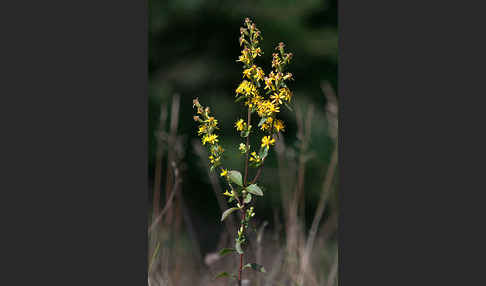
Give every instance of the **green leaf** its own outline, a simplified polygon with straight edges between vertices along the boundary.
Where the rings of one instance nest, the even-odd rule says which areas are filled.
[[[233,208],[227,209],[222,215],[221,221],[222,221],[230,214],[235,211],[239,209],[240,208],[234,207]]]
[[[220,256],[223,256],[229,253],[237,251],[235,249],[231,248],[224,248],[220,250],[219,253]]]
[[[229,173],[229,177],[230,181],[240,186],[243,186],[242,177],[242,176],[240,172],[235,170],[231,170]]]
[[[259,127],[265,123],[267,119],[267,117],[263,117],[260,121],[258,125],[258,127]]]
[[[250,132],[250,130],[244,130],[240,132],[240,136],[244,138],[248,137]]]
[[[252,197],[250,193],[248,193],[245,198],[244,201],[245,204],[247,204],[251,202]]]
[[[243,250],[242,250],[240,241],[236,241],[235,247],[238,254],[244,254]]]
[[[268,150],[270,149],[266,146],[267,147],[262,148],[259,155],[260,156],[262,160],[268,155]]]
[[[244,268],[251,268],[256,271],[262,272],[262,273],[266,272],[266,271],[263,266],[255,263],[251,263],[244,265],[243,269]]]
[[[260,196],[263,196],[263,192],[256,184],[253,184],[249,185],[246,189],[249,193]]]
[[[290,105],[285,102],[284,104],[292,113],[293,110],[290,106]]]
[[[216,276],[213,278],[215,279],[223,277],[227,277],[231,275],[230,274],[226,272],[222,272],[220,273]]]
[[[243,95],[238,97],[237,97],[235,101],[235,103],[241,101],[241,100],[246,98],[247,97]]]

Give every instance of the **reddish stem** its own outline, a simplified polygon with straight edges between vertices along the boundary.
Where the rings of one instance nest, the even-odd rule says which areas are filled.
[[[257,171],[257,172],[254,178],[250,183],[250,185],[255,183],[258,179],[262,172],[263,168],[264,161],[263,159],[262,164]]]
[[[239,275],[238,282],[240,286],[241,286],[241,277],[243,262],[243,254],[240,254],[240,262],[239,271]]]

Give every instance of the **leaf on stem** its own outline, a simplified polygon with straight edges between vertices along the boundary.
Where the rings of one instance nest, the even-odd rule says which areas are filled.
[[[258,125],[259,128],[261,126],[266,122],[267,118],[268,117],[263,117],[260,121]]]
[[[221,220],[222,221],[230,214],[235,211],[239,209],[240,208],[234,207],[229,209],[228,209],[224,212],[223,212]]]
[[[240,136],[244,138],[248,137],[250,132],[250,130],[244,130],[240,132]]]
[[[230,181],[240,186],[243,186],[242,177],[242,176],[240,172],[235,170],[231,170],[229,173],[229,177]]]
[[[246,189],[249,193],[260,196],[263,196],[263,192],[256,184],[253,184],[249,185]]]
[[[230,274],[226,272],[223,272],[219,273],[216,277],[215,275],[214,279],[225,277],[231,276],[230,275]]]
[[[264,147],[260,150],[260,154],[259,155],[262,160],[265,159],[268,154],[268,152],[269,148],[266,146]]]
[[[223,256],[229,253],[237,251],[235,249],[231,248],[224,248],[220,250],[219,253],[220,256]]]
[[[254,263],[249,263],[243,266],[245,267],[242,268],[251,268],[256,271],[262,272],[262,273],[266,272],[265,268],[261,265]]]
[[[287,108],[288,110],[289,108],[289,111],[293,112],[293,110],[289,104],[285,102],[284,104]]]
[[[244,199],[244,203],[247,204],[251,202],[252,197],[250,193],[248,193]]]
[[[237,240],[235,246],[236,250],[238,253],[239,254],[244,254],[243,250],[242,250],[240,241]]]

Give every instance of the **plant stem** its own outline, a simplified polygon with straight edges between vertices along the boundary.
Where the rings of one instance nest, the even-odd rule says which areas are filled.
[[[244,184],[245,188],[247,185],[248,171],[249,151],[248,151],[246,153],[245,165]],[[239,277],[238,275],[238,285],[241,286],[242,279],[241,278],[243,263],[243,255],[245,254],[240,254]],[[245,215],[245,204],[243,200],[241,211],[242,215],[242,224],[244,223]],[[251,112],[249,107],[248,106],[247,120],[247,124],[248,128],[249,128],[251,120]],[[249,146],[249,133],[246,139],[246,145],[247,151]]]
[[[239,272],[238,285],[241,286],[242,284],[241,274],[242,274],[243,258],[243,254],[240,254],[240,261]]]
[[[247,184],[248,169],[249,153],[249,149],[248,151],[249,145],[249,133],[248,136],[246,138],[246,147],[247,149],[245,163],[245,171],[244,182],[244,186],[248,185]],[[247,119],[247,124],[248,128],[249,128],[251,120],[251,115],[250,108],[248,108]]]
[[[254,178],[250,183],[250,184],[254,184],[258,179],[262,172],[264,163],[264,160],[262,160],[262,165],[260,165],[259,169],[258,169],[256,174]]]

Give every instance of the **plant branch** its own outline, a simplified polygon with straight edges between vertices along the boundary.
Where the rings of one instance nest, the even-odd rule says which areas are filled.
[[[247,148],[245,163],[245,169],[244,182],[244,186],[248,185],[247,184],[248,169],[249,155],[249,133],[248,136],[246,138],[246,150]],[[251,112],[249,107],[248,106],[247,121],[247,127],[249,128],[251,120]]]
[[[262,163],[258,169],[256,174],[254,178],[250,183],[250,185],[255,183],[257,181],[261,174],[264,166],[264,160],[262,160]]]

